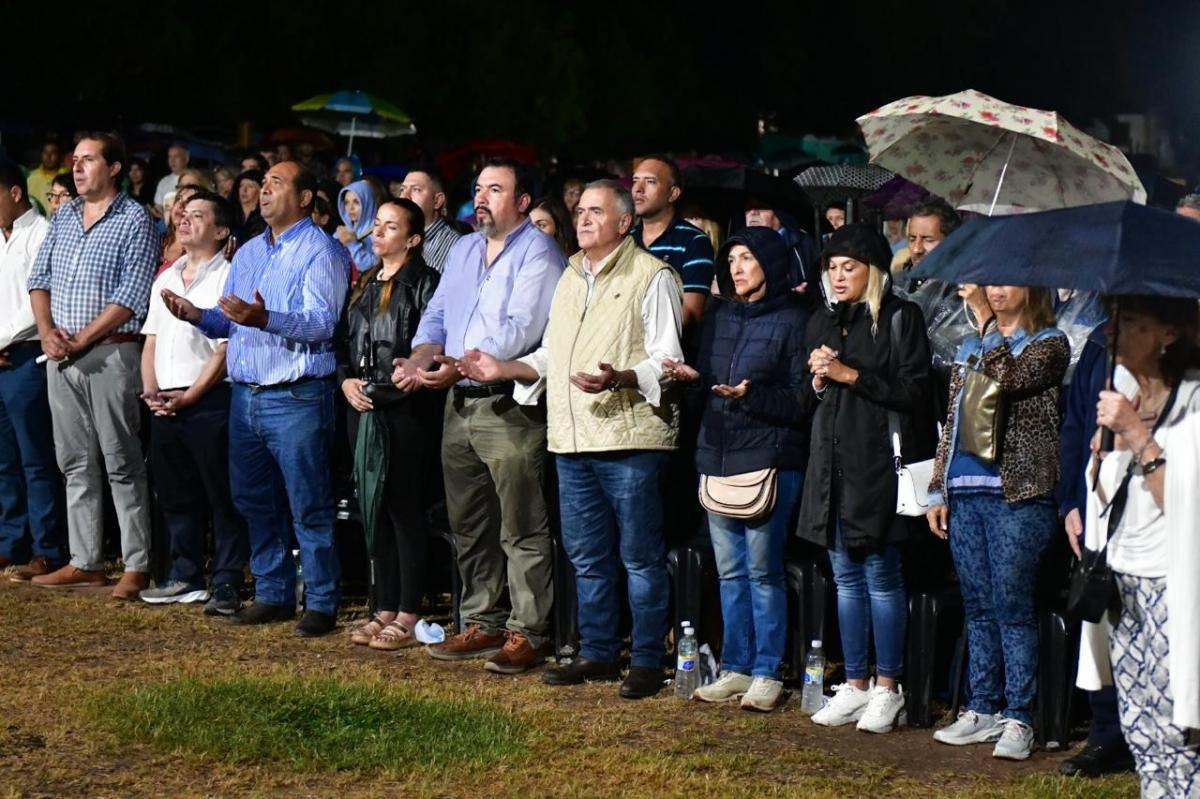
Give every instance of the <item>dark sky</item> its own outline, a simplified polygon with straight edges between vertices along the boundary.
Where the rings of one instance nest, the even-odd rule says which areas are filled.
[[[913,94],[942,94],[972,87],[1013,102],[1058,109],[1083,125],[1091,115],[1157,109],[1194,138],[1200,123],[1200,2],[1134,0],[1124,3],[1032,0],[857,4],[851,2],[722,4],[630,2],[383,2],[197,3],[97,3],[77,11],[68,3],[0,2],[10,71],[0,111],[0,125],[65,129],[156,121],[207,129],[232,140],[238,120],[251,120],[259,130],[293,122],[287,106],[310,95],[339,88],[363,88],[393,100],[411,113],[422,135],[438,142],[484,137],[516,138],[571,156],[655,149],[744,150],[752,145],[757,114],[771,110],[786,131],[852,132],[854,117],[892,99]]]

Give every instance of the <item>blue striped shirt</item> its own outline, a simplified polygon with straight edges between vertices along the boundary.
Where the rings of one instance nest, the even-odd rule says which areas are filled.
[[[148,311],[149,296],[160,254],[160,241],[152,220],[142,206],[121,191],[113,200],[101,218],[85,231],[83,227],[83,197],[78,197],[52,217],[49,230],[36,257],[28,279],[28,290],[45,290],[51,293],[51,313],[55,323],[71,334],[78,333],[110,305],[119,305],[133,312],[132,318],[112,332],[138,334]]]
[[[702,230],[680,218],[676,217],[662,234],[648,247],[644,244],[642,221],[633,227],[630,234],[638,246],[671,265],[681,277],[684,292],[710,294],[714,272],[714,253],[711,241]]]
[[[241,247],[234,258],[224,292],[253,303],[256,290],[264,297],[269,319],[264,329],[241,326],[228,319],[218,307],[204,310],[197,327],[210,338],[229,338],[226,359],[230,378],[236,382],[270,385],[332,374],[337,369],[333,335],[347,292],[349,265],[346,250],[339,246],[306,216],[275,239],[270,228]]]
[[[539,346],[548,318],[554,291],[565,266],[565,259],[556,242],[527,220],[507,236],[503,249],[490,266],[486,265],[486,240],[480,232],[463,236],[451,248],[440,283],[422,317],[412,345],[433,344],[443,345],[445,354],[458,358],[468,349],[479,349],[503,360],[511,360],[530,353]]]

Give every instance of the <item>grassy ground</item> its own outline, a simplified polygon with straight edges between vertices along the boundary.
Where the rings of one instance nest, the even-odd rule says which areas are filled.
[[[312,796],[317,797],[451,796],[607,796],[994,797],[1136,797],[1136,783],[1129,777],[1082,783],[1055,777],[1062,756],[1039,753],[1023,764],[993,761],[988,747],[951,748],[935,744],[925,729],[874,737],[849,729],[819,730],[797,712],[798,700],[767,716],[678,702],[667,694],[642,702],[619,701],[613,684],[561,689],[543,687],[535,675],[500,677],[486,673],[479,663],[439,664],[417,649],[393,657],[349,646],[345,631],[318,641],[295,640],[288,624],[248,630],[203,617],[196,606],[159,608],[117,603],[100,592],[54,592],[0,581],[0,797]]]

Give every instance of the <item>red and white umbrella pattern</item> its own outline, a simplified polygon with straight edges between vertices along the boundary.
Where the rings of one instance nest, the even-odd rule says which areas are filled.
[[[1146,190],[1122,151],[1078,130],[1057,113],[1009,104],[972,89],[943,97],[914,96],[892,102],[858,118],[873,162],[945,198],[954,206],[1011,211],[1063,208],[1117,200],[1146,201]]]

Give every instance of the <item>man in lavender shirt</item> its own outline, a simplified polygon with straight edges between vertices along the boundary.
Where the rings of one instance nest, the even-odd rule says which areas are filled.
[[[442,460],[448,510],[463,586],[461,605],[462,629],[455,636],[427,651],[441,661],[489,657],[484,668],[502,674],[518,673],[541,663],[552,601],[550,535],[543,486],[546,443],[545,405],[521,406],[512,399],[512,382],[482,385],[460,378],[455,362],[468,350],[479,349],[507,361],[537,350],[548,319],[551,300],[566,261],[554,240],[537,229],[526,217],[532,201],[530,180],[523,165],[504,159],[493,159],[484,166],[476,182],[474,205],[478,232],[461,238],[450,250],[439,286],[421,320],[410,359],[397,359],[393,381],[404,391],[450,389],[444,417]],[[511,613],[498,604],[507,584]]]

